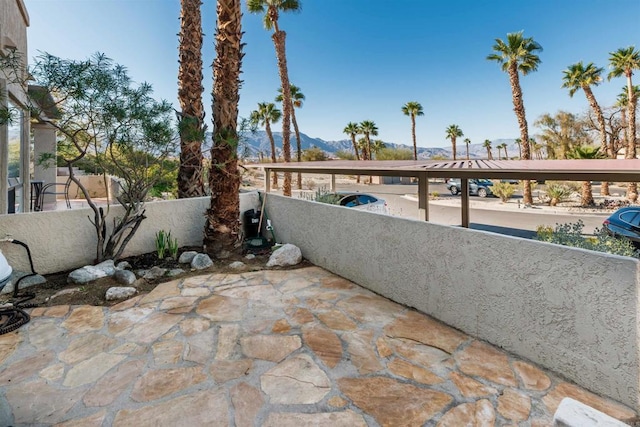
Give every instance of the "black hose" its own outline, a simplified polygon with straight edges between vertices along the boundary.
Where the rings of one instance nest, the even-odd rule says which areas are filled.
[[[19,285],[25,278],[36,276],[31,253],[29,247],[24,243],[20,241],[12,239],[4,239],[4,241],[22,246],[27,252],[31,270],[31,273],[21,277],[15,283],[12,296],[13,300],[20,299],[17,301],[12,301],[12,307],[0,308],[0,335],[11,332],[30,321],[30,316],[22,309],[36,306],[37,304],[25,303],[35,297],[35,293],[30,292],[19,294]]]

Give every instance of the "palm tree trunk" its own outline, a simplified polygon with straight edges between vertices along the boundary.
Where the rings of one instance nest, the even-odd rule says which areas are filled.
[[[291,111],[292,117],[291,115],[293,125],[296,137],[297,151],[296,155],[298,163],[301,163],[302,159],[301,154],[301,142],[299,130],[295,114],[295,110],[293,107]],[[297,177],[297,186],[298,190],[302,190],[302,176],[301,172],[298,172]]]
[[[414,160],[417,160],[417,146],[415,128],[415,117],[412,113],[411,117],[412,125],[412,136],[414,152]]]
[[[283,113],[282,117],[283,121],[282,131],[284,163],[289,163],[291,160],[290,135],[291,111],[292,104],[291,99],[290,86],[287,67],[285,48],[286,32],[279,30],[275,21],[274,23],[276,30],[272,36],[275,46],[278,65],[281,80],[283,99]],[[283,196],[291,196],[291,173],[286,171],[284,175],[283,192]]]
[[[202,94],[204,90],[202,83],[202,49],[201,0],[181,0],[181,23],[179,51],[178,94],[181,111],[178,115],[178,123],[180,138],[180,161],[178,173],[178,198],[198,197],[205,194],[203,175],[203,158],[201,147],[204,136],[204,130],[202,120],[204,116],[204,109],[202,101]]]
[[[512,92],[514,110],[519,124],[522,141],[529,141],[528,128],[523,101],[521,88],[519,82],[519,76],[516,62],[512,62],[509,66],[508,71]],[[530,180],[523,180],[523,202],[527,205],[533,204]],[[522,148],[522,159],[526,160],[530,160],[530,155],[529,144],[525,144]]]
[[[242,50],[241,7],[240,0],[219,0],[217,4],[216,57],[213,64],[214,83],[213,88],[213,145],[211,151],[211,167],[209,173],[209,186],[211,190],[211,202],[206,214],[207,219],[204,231],[204,245],[207,252],[220,255],[225,251],[230,251],[238,247],[239,239],[239,196],[240,176],[237,164],[237,145],[238,141],[237,126],[241,64],[243,55]]]
[[[356,136],[355,134],[351,134],[351,138],[355,154],[356,158],[356,160],[360,160],[360,155],[358,150],[357,143],[355,137]]]
[[[466,143],[466,160],[470,160],[469,153],[469,145],[470,144]]]
[[[267,134],[270,141],[271,149],[271,157],[272,163],[277,163],[275,141],[270,127],[270,123],[267,119],[265,122],[265,129]],[[273,172],[272,180],[272,184],[274,188],[278,188],[278,179],[277,172]]]
[[[590,181],[584,181],[582,184],[581,207],[586,207],[591,206],[595,203],[594,202],[592,191],[592,185]]]
[[[630,71],[627,77],[628,91],[628,103],[627,107],[628,123],[627,146],[625,158],[630,159],[636,159],[636,109],[637,99],[633,90],[631,74]],[[633,202],[635,202],[638,198],[637,182],[629,182],[627,189],[627,198]]]
[[[454,136],[451,140],[452,145],[453,157],[454,162],[456,159],[456,139]]]
[[[602,111],[593,94],[593,93],[588,85],[584,85],[582,88],[593,111],[596,116],[597,123],[600,129],[600,141],[601,151],[604,155],[608,150],[606,127],[605,120]],[[605,181],[601,183],[601,189],[600,194],[606,196],[610,195],[609,190],[608,182]]]

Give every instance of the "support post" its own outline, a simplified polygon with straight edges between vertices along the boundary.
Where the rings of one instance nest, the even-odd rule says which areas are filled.
[[[428,175],[425,173],[421,173],[418,178],[418,206],[419,210],[424,212],[424,220],[429,222],[429,190]]]
[[[461,205],[462,215],[462,227],[469,228],[470,221],[469,220],[469,185],[468,178],[461,178],[461,191],[462,201]]]
[[[330,189],[331,192],[335,192],[336,190],[336,183],[335,174],[331,174]]]
[[[264,178],[264,184],[265,192],[268,193],[271,191],[271,182],[270,178],[271,174],[271,169],[267,168],[265,168],[264,171],[265,171]]]

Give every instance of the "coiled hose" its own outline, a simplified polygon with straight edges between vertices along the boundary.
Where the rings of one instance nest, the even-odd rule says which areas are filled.
[[[14,286],[12,297],[12,307],[0,308],[0,335],[11,332],[30,321],[30,315],[23,309],[33,307],[37,305],[26,302],[36,297],[34,293],[19,293],[19,285],[24,279],[38,275],[34,268],[32,257],[29,247],[23,242],[9,238],[0,239],[0,242],[6,242],[15,244],[23,247],[27,253],[31,269],[31,273],[23,276],[18,279]]]

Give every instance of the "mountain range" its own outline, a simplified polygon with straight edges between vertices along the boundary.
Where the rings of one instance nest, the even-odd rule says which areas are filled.
[[[270,143],[266,131],[246,132],[242,137],[239,149],[239,154],[244,157],[259,157],[260,151],[266,157],[270,157]],[[353,152],[351,139],[346,139],[335,141],[327,141],[320,138],[314,138],[300,132],[301,140],[301,146],[303,150],[315,147],[319,148],[333,158],[338,150]],[[430,159],[436,156],[447,158],[452,158],[452,147],[423,147],[417,146],[418,159]],[[514,139],[497,139],[492,141],[492,152],[494,159],[498,159],[498,151],[496,146],[503,143],[507,144],[507,154],[511,157],[518,155],[518,146]],[[487,158],[487,152],[482,143],[471,143],[469,147],[469,156],[474,159]],[[273,132],[277,153],[281,153],[282,145],[282,132]],[[463,159],[466,155],[466,146],[460,139],[457,143],[457,156]],[[413,150],[413,146],[384,141],[387,148],[403,148]],[[296,142],[295,135],[292,134],[290,141],[293,153],[295,152]],[[211,146],[211,134],[207,133],[206,139],[207,145]]]

